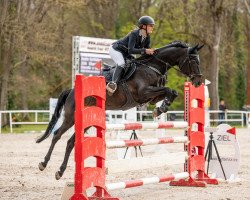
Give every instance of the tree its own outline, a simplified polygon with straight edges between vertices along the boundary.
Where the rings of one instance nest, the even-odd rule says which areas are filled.
[[[3,110],[7,109],[8,105],[9,92],[11,89],[11,84],[13,76],[17,70],[21,73],[19,77],[27,77],[28,71],[28,61],[32,53],[28,47],[32,45],[33,39],[33,35],[31,29],[33,29],[35,24],[41,23],[46,12],[47,8],[45,0],[43,0],[36,2],[21,0],[17,1],[17,0],[12,1],[4,0],[0,2],[1,6],[1,13],[0,17],[1,21],[1,28],[0,32],[1,36],[0,51],[0,69],[2,73],[0,80],[1,89],[0,100],[0,109]],[[20,92],[22,93],[21,98],[21,104],[24,109],[27,109],[28,105],[27,98],[27,90],[23,87],[19,87]],[[17,79],[21,85],[25,86],[26,80],[22,79]]]
[[[248,57],[247,68],[247,86],[246,85],[247,91],[247,99],[246,104],[249,105],[250,105],[250,6],[249,2],[246,1],[248,0],[243,0],[243,7],[245,26],[245,32],[247,40],[247,53]]]
[[[204,77],[213,82],[209,87],[212,104],[212,109],[217,109],[218,98],[223,96],[232,108],[240,108],[244,99],[245,80],[248,80],[247,103],[250,104],[250,25],[249,2],[245,0],[202,0],[198,1],[182,0],[141,0],[137,1],[129,0],[73,0],[69,1],[61,0],[56,1],[48,0],[29,1],[25,0],[1,0],[0,6],[0,110],[15,109],[45,108],[48,104],[48,98],[57,96],[62,90],[71,86],[71,57],[72,35],[109,38],[121,38],[134,28],[139,17],[143,15],[150,15],[155,19],[156,25],[152,37],[152,47],[156,48],[165,45],[174,40],[181,40],[191,44],[202,43],[206,45],[200,53],[201,65]],[[172,69],[169,73],[169,81],[168,86],[172,87],[180,92],[180,96],[172,108],[177,109],[182,109],[182,95],[184,76]],[[245,65],[248,56],[247,72]]]
[[[235,107],[238,109],[242,109],[245,104],[246,96],[246,75],[245,77],[246,71],[246,58],[244,50],[244,44],[242,44],[242,38],[241,34],[242,28],[239,26],[241,25],[239,12],[236,10],[240,7],[236,4],[235,9],[233,16],[233,23],[234,29],[233,27],[235,45],[234,43],[235,51],[234,49],[235,54],[234,57],[235,55],[236,74],[237,74],[235,78]]]

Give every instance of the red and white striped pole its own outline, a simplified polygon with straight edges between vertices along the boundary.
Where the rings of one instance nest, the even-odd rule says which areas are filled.
[[[114,141],[107,141],[106,144],[106,148],[111,149],[116,148],[120,148],[136,146],[144,146],[158,144],[176,143],[184,143],[188,142],[188,137],[184,137],[186,136],[182,137],[172,137],[156,138],[144,139],[136,140],[132,140]]]
[[[170,175],[159,177],[157,177],[143,178],[139,180],[135,180],[122,182],[108,184],[106,185],[106,189],[109,191],[113,190],[124,189],[128,188],[137,187],[149,184],[165,182],[169,182],[175,180],[186,179],[189,177],[189,173],[185,172],[184,172],[182,173],[181,173]]]
[[[160,129],[177,128],[186,128],[188,127],[188,123],[184,121],[179,121],[181,122],[170,122],[148,123],[133,123],[115,124],[106,124],[106,130],[109,131],[127,130],[138,130],[155,129]]]

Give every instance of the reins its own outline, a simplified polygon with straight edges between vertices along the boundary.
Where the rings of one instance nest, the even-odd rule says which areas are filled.
[[[152,70],[158,74],[162,76],[166,76],[167,74],[168,69],[172,68],[181,73],[187,76],[191,79],[197,76],[202,76],[202,74],[201,73],[197,74],[194,74],[188,75],[182,72],[181,70],[187,59],[188,59],[188,64],[190,69],[191,69],[190,64],[191,66],[190,56],[194,56],[197,57],[197,55],[195,54],[188,54],[187,52],[187,55],[183,62],[179,65],[180,70],[174,66],[170,65],[169,63],[164,61],[161,59],[156,56],[158,55],[153,54],[149,59],[141,60],[143,61],[133,60],[133,62],[134,62],[145,66]],[[164,64],[165,64],[166,68],[166,72],[163,74],[157,69],[156,68],[151,66],[147,64],[146,63],[153,59],[154,58]],[[198,71],[200,72],[199,68]]]

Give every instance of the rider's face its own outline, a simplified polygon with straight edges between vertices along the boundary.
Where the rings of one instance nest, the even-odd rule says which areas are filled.
[[[143,25],[144,30],[147,29],[147,33],[150,34],[153,32],[154,25],[152,24],[148,24],[150,25]]]
[[[147,25],[147,31],[150,35],[153,31],[154,25]]]

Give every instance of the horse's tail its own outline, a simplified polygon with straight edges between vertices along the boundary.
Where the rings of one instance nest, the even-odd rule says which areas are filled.
[[[64,105],[67,98],[72,89],[68,89],[68,90],[63,91],[60,95],[58,99],[56,107],[54,113],[44,134],[37,139],[36,142],[37,143],[39,143],[46,139],[51,133],[57,122],[60,117],[63,106]]]

